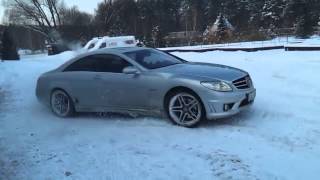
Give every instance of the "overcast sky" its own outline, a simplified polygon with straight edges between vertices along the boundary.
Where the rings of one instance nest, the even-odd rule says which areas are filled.
[[[2,1],[0,1],[0,25],[2,23],[3,15],[4,7],[2,5]]]
[[[94,9],[96,8],[98,3],[104,1],[102,0],[64,0],[65,4],[69,7],[76,5],[79,9],[89,13],[94,13]],[[2,22],[3,16],[4,6],[3,8],[1,1],[3,0],[0,0],[0,22]]]
[[[70,7],[74,5],[78,6],[80,10],[87,11],[85,12],[93,13],[95,8],[96,8],[98,3],[104,1],[102,0],[65,0],[63,1],[67,4],[66,5]]]

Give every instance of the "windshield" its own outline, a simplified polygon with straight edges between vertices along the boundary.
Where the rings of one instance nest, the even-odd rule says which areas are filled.
[[[143,49],[145,50],[141,50],[129,52],[124,53],[124,54],[138,63],[144,67],[148,69],[155,69],[159,68],[183,63],[183,61],[179,60],[179,59],[172,56],[170,56],[170,55],[160,51],[152,49]]]

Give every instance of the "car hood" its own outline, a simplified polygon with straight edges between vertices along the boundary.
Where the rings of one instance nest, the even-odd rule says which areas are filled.
[[[242,70],[235,68],[223,65],[214,64],[206,63],[185,63],[181,64],[177,64],[159,69],[157,70],[164,73],[169,73],[173,75],[179,75],[190,76],[207,79],[215,79],[227,81],[233,81],[237,79],[241,78],[247,75],[248,73]]]

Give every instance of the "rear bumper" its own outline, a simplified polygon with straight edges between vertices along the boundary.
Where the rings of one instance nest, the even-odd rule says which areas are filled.
[[[35,94],[37,98],[40,103],[45,105],[49,107],[50,107],[50,97],[48,92],[50,91],[46,88],[44,86],[40,79],[38,79],[36,87]]]
[[[231,92],[221,93],[207,94],[205,98],[202,98],[205,106],[207,119],[211,120],[212,119],[217,119],[224,118],[232,116],[249,107],[253,104],[256,96],[256,89],[253,88],[248,90],[242,91]]]

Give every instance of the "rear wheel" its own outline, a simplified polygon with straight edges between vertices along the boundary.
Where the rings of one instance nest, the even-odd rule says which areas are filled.
[[[69,117],[75,114],[73,102],[69,95],[65,92],[62,90],[54,90],[51,95],[51,99],[50,103],[52,111],[58,116],[61,117]]]
[[[169,100],[167,104],[167,110],[169,117],[172,121],[174,123],[181,126],[188,127],[192,127],[196,126],[201,122],[204,117],[205,111],[202,104],[200,99],[195,95],[191,93],[183,92],[179,92],[169,97]]]

